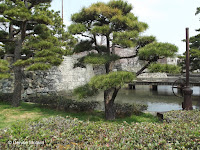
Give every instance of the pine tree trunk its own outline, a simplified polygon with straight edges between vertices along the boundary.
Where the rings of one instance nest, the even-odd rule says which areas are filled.
[[[22,84],[22,74],[21,67],[15,67],[14,70],[14,74],[15,78],[14,83],[14,89],[12,101],[12,106],[17,107],[20,105],[21,96]]]
[[[149,61],[146,65],[141,68],[136,74],[136,76],[140,75],[151,63],[151,61]]]
[[[15,76],[14,83],[14,89],[12,101],[12,106],[17,107],[20,105],[21,96],[22,84],[22,71],[20,66],[14,66],[14,78]],[[15,44],[14,60],[14,62],[15,62],[20,59],[21,55],[22,44],[22,40],[17,40]]]
[[[107,89],[109,90],[105,90],[104,93],[104,99],[105,113],[105,119],[108,120],[114,120],[115,118],[115,112],[114,103],[114,99],[112,98],[113,96],[113,89]]]

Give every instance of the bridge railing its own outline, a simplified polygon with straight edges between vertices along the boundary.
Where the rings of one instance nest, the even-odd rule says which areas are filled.
[[[166,76],[168,77],[160,78],[146,77],[142,77],[138,78],[129,84],[136,85],[173,85],[176,80],[181,79],[185,80],[185,76],[181,75],[183,76],[178,75],[180,76],[176,75],[178,76],[174,75],[174,76],[171,75]],[[195,74],[197,75],[193,74],[195,75],[191,75],[190,80],[190,86],[200,86],[200,75],[198,74],[199,75]],[[179,83],[178,81],[177,84]]]

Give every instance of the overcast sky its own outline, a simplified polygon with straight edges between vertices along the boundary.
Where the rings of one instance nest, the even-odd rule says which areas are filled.
[[[185,28],[189,26],[189,35],[192,36],[199,34],[194,30],[200,28],[200,20],[199,22],[200,14],[195,17],[196,8],[200,6],[200,0],[126,0],[133,5],[133,12],[139,19],[139,21],[146,22],[149,26],[146,32],[143,33],[143,35],[152,35],[156,36],[157,40],[160,42],[168,42],[176,45],[179,49],[179,54],[182,54],[186,48],[185,43],[181,41],[185,38]],[[64,22],[67,26],[70,25],[70,18],[71,14],[75,13],[80,11],[82,7],[87,7],[94,3],[99,1],[103,2],[107,2],[110,0],[64,0]],[[55,11],[61,10],[61,6],[62,0],[53,0],[52,5],[52,9],[57,10]]]

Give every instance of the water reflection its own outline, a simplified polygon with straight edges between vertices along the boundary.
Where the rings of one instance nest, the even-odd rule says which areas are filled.
[[[148,111],[164,111],[177,110],[181,110],[182,108],[182,106],[183,98],[180,98],[173,95],[171,86],[158,86],[158,91],[153,91],[148,87],[150,86],[144,86],[138,85],[135,90],[129,90],[128,88],[124,88],[120,90],[116,98],[115,102],[120,103],[130,103],[130,104],[134,103],[147,104],[148,106]],[[200,88],[198,87],[192,87],[194,95],[192,98],[193,102],[193,108],[196,109],[196,108],[200,109]],[[102,102],[102,105],[100,109],[103,109],[103,92],[100,93],[100,94],[95,97],[88,99],[96,100]]]

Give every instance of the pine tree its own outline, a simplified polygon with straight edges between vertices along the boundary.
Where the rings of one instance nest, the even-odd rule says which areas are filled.
[[[80,59],[80,63],[101,64],[105,66],[106,74],[97,76],[91,79],[90,83],[85,87],[90,87],[88,91],[79,89],[81,88],[85,89],[83,86],[74,91],[76,92],[81,91],[86,93],[81,95],[83,96],[86,94],[91,94],[92,89],[96,90],[100,89],[104,90],[105,117],[107,120],[111,120],[115,119],[114,101],[120,88],[126,83],[131,81],[136,78],[136,75],[140,74],[150,63],[156,61],[160,58],[173,55],[177,51],[177,47],[173,45],[166,43],[157,43],[154,36],[148,36],[142,37],[139,35],[149,27],[146,23],[138,21],[138,18],[131,12],[132,6],[126,2],[122,0],[111,0],[110,2],[106,3],[99,2],[91,5],[87,8],[84,8],[78,13],[73,14],[71,18],[73,23],[68,28],[71,34],[78,35],[83,37],[80,41],[75,47],[75,52],[78,52],[96,50],[96,53],[90,53],[86,56]],[[122,71],[118,72],[113,72],[113,66],[115,61],[121,59],[125,59],[132,58],[137,56],[139,55],[141,59],[148,61],[147,65],[135,74],[135,73],[126,72]],[[131,56],[121,57],[115,54],[114,51],[116,47],[122,48],[135,47],[135,54]],[[105,45],[100,45],[98,39],[105,39]]]
[[[59,16],[59,12],[54,12],[53,10],[49,10],[51,0],[2,0],[0,4],[0,21],[1,25],[0,32],[0,40],[3,44],[1,51],[1,57],[6,54],[12,54],[14,57],[14,63],[11,64],[11,69],[14,73],[14,89],[12,101],[12,105],[16,107],[20,105],[22,85],[22,74],[24,69],[29,71],[40,70],[45,70],[50,68],[54,65],[59,65],[62,61],[62,56],[70,53],[71,47],[75,42],[72,37],[68,33],[64,32],[64,30],[61,17]],[[5,62],[4,66],[8,64]]]

